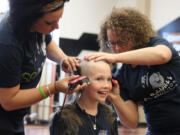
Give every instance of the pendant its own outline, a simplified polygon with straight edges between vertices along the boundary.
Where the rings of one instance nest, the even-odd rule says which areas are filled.
[[[93,124],[93,129],[96,130],[96,124]]]

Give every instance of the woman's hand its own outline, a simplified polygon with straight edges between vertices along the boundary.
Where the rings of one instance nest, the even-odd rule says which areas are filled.
[[[110,92],[108,96],[108,101],[109,99],[112,103],[113,100],[117,100],[115,99],[120,96],[120,88],[117,80],[112,79],[113,86],[111,91]]]
[[[120,94],[120,88],[118,82],[116,80],[112,80],[112,81],[114,85],[111,92],[109,93],[108,98],[114,106],[116,108],[116,112],[117,112],[122,124],[130,128],[136,128],[138,123],[139,116],[138,115],[138,108],[136,104],[131,100],[124,101],[121,97]]]
[[[62,67],[63,71],[67,72],[68,73],[72,72],[77,70],[77,66],[79,66],[78,60],[80,60],[78,58],[67,56],[65,56],[62,61]]]
[[[106,61],[111,64],[111,63],[115,63],[116,61],[116,56],[115,58],[116,54],[106,53],[101,53],[103,52],[99,53],[93,53],[88,55],[84,57],[84,59],[90,61],[90,60],[99,61],[103,60]]]
[[[61,80],[59,80],[55,82],[55,87],[54,85],[55,89],[55,93],[60,92],[61,92],[65,93],[68,88],[68,86],[69,82],[74,80],[78,78],[80,76],[78,75],[74,76],[67,77]],[[74,92],[76,92],[83,89],[83,88],[87,87],[88,84],[86,83],[81,84],[83,85],[78,84],[80,85],[76,85],[78,86],[74,88],[76,89],[70,90],[69,89],[68,94],[70,94]]]

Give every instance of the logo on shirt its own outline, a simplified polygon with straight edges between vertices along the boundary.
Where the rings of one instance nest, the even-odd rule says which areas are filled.
[[[38,76],[37,72],[33,72],[32,74],[26,72],[22,74],[21,77],[21,82],[28,83],[36,78],[37,74]]]
[[[174,78],[173,80],[173,77],[169,75],[164,77],[160,72],[156,72],[149,75],[148,74],[143,76],[141,81],[142,85],[143,88],[147,88],[152,89],[152,91],[148,96],[144,98],[144,102],[146,102],[153,99],[157,99],[159,97],[168,93],[176,88],[177,84],[175,80]]]

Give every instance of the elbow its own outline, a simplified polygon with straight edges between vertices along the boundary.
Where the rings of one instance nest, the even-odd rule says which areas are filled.
[[[5,102],[1,104],[2,108],[6,111],[11,111],[15,110],[15,109],[12,104],[11,106],[10,103],[6,102]]]
[[[170,49],[167,50],[166,50],[159,52],[159,55],[158,56],[160,60],[160,63],[164,64],[168,62],[172,57],[172,53]]]
[[[134,121],[130,120],[129,121],[127,120],[125,121],[121,121],[124,126],[128,128],[137,128],[138,124],[138,121]]]
[[[126,126],[129,128],[137,128],[138,124],[138,121],[133,121],[135,122],[129,122]]]
[[[139,123],[130,123],[132,124],[128,125],[128,128],[137,128],[138,124]]]
[[[125,126],[128,128],[136,128],[138,125],[138,117],[134,118],[130,117],[132,118],[127,119],[123,121]]]
[[[156,65],[157,64],[164,64],[168,62],[169,62],[169,61],[172,57],[172,52],[170,48],[164,45],[157,45],[156,47],[152,47],[155,49],[151,51],[155,52],[154,53],[154,57],[157,61]]]
[[[160,60],[161,58],[161,60],[163,64],[168,62],[171,58],[171,55],[163,54],[162,53]]]

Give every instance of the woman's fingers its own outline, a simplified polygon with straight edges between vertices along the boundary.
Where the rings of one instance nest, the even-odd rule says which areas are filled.
[[[120,89],[118,88],[120,88],[117,80],[112,79],[113,86],[112,90],[113,94],[118,94],[119,96],[120,92]]]
[[[87,78],[85,77],[87,76],[76,76],[72,78],[71,77],[68,84],[71,85],[75,85],[72,87],[71,88],[74,88],[72,89],[71,89],[68,91],[68,94],[70,94],[74,92],[76,92],[85,88],[86,86],[87,88],[88,83],[83,82],[82,80]],[[69,85],[69,89],[70,87]]]
[[[76,60],[72,58],[68,58],[68,67],[71,69],[70,72],[76,71]]]
[[[76,75],[74,76],[66,77],[66,78],[56,81],[55,86],[55,88],[57,92],[61,92],[65,93],[67,88],[68,88],[69,82],[78,78],[79,76],[80,75]]]
[[[119,85],[117,80],[113,79],[112,78],[112,82],[114,86],[112,87],[116,88],[119,88]]]
[[[111,58],[112,60],[111,56],[112,58],[111,54],[107,53],[92,53],[92,54],[85,56],[84,59],[89,61],[93,60],[96,61],[94,62],[103,60],[109,63],[113,63],[112,62]]]
[[[83,83],[81,86],[80,84],[75,87],[75,89],[68,91],[68,94],[71,94],[80,90],[82,90],[89,85],[87,83]]]
[[[78,78],[80,76],[78,75],[75,75],[67,77],[70,78],[68,80],[69,82]]]
[[[64,71],[67,72],[72,72],[77,70],[77,66],[79,66],[79,63],[78,62],[79,58],[69,57],[68,57],[64,59],[63,62],[62,66]]]
[[[102,53],[93,53],[91,54],[90,54],[84,57],[85,60],[90,60],[88,61],[96,59],[101,56],[102,56]]]

